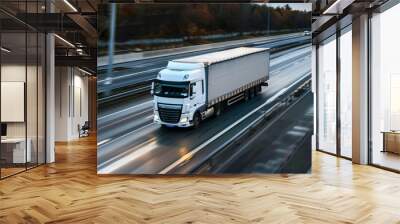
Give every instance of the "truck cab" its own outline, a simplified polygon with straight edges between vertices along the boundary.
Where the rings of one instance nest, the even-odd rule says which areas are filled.
[[[184,127],[197,126],[201,118],[201,111],[205,106],[206,99],[205,94],[205,71],[203,63],[183,63],[171,61],[166,68],[160,71],[152,85],[152,92],[154,96],[154,120],[155,122],[164,126],[171,126]]]
[[[154,121],[164,126],[171,126],[184,127],[197,126],[203,120],[213,115],[219,116],[225,108],[237,102],[251,98],[261,91],[261,86],[266,85],[269,78],[269,48],[260,48],[240,47],[232,49],[204,54],[170,61],[165,69],[161,70],[152,84],[152,92],[154,96]]]

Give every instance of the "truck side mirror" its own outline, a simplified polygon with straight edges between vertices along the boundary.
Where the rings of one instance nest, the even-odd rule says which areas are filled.
[[[196,93],[197,92],[193,91],[191,93],[190,99],[194,99],[196,95]]]
[[[194,89],[195,83],[191,83],[190,86],[190,91],[189,89],[190,93],[190,99],[193,99],[194,98],[196,93]]]

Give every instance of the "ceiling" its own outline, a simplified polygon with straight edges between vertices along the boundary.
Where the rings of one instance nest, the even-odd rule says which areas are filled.
[[[22,49],[25,45],[25,35],[18,35],[18,33],[32,32],[36,33],[51,32],[56,34],[55,43],[56,65],[68,65],[79,66],[92,72],[96,72],[97,46],[97,5],[106,1],[100,0],[37,0],[33,1],[17,0],[0,0],[0,22],[3,35],[4,40],[3,45],[9,48],[14,48],[10,55],[25,54]],[[29,55],[31,44],[27,49]]]

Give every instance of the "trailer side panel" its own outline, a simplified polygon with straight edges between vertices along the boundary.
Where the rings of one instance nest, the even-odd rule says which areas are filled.
[[[208,87],[207,90],[207,101],[208,107],[212,105],[239,93],[251,87],[259,84],[268,80],[269,76],[269,50],[259,52],[228,60],[212,64],[208,67],[207,82]]]

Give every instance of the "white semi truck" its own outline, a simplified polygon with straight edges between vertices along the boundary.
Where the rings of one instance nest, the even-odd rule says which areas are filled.
[[[152,93],[154,96],[154,121],[164,126],[189,127],[199,125],[201,121],[213,115],[219,116],[225,107],[243,99],[247,100],[261,91],[261,86],[268,85],[269,75],[269,57],[270,53],[268,48],[259,48],[241,47],[238,48],[169,61],[167,67],[161,70],[152,84]]]

